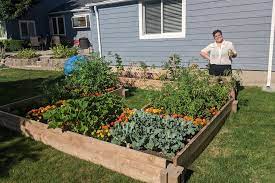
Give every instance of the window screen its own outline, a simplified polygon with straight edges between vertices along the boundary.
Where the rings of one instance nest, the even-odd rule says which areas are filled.
[[[144,15],[145,23],[145,33],[148,34],[160,34],[161,32],[161,1],[159,0],[151,0],[149,1],[145,1],[144,7],[145,11],[145,17]]]

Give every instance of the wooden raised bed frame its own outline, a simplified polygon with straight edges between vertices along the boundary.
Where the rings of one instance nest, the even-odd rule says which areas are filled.
[[[29,137],[35,140],[51,146],[56,149],[79,158],[98,164],[115,171],[139,180],[147,182],[176,183],[182,181],[184,169],[188,168],[193,162],[207,146],[219,131],[223,125],[227,116],[230,114],[234,100],[230,100],[224,105],[219,113],[189,141],[189,143],[170,160],[160,157],[131,149],[106,142],[86,136],[71,132],[62,132],[61,129],[48,129],[48,125],[8,113],[12,108],[25,106],[37,98],[32,98],[0,107],[0,125],[9,129],[20,132]]]

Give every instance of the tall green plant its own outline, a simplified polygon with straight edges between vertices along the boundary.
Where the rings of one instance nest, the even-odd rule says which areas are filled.
[[[178,76],[180,71],[181,65],[180,67],[181,63],[181,59],[179,55],[175,54],[174,54],[170,56],[167,62],[165,62],[163,68],[164,66],[164,69],[168,70],[168,77],[171,79],[169,80],[173,80],[177,79]]]
[[[65,79],[67,87],[71,90],[72,93],[76,95],[86,95],[93,94],[98,92],[101,93],[105,93],[108,88],[112,87],[116,87],[118,83],[118,79],[116,74],[112,72],[110,65],[109,61],[108,63],[104,58],[101,58],[95,55],[92,55],[91,59],[86,61],[76,63],[76,68],[72,75],[67,77]]]
[[[159,91],[151,95],[151,101],[154,107],[160,108],[162,107],[170,114],[183,114],[188,116],[210,118],[211,116],[209,109],[213,107],[217,107],[219,109],[225,104],[229,97],[229,93],[231,89],[231,85],[226,83],[221,83],[215,82],[207,72],[199,69],[195,67],[189,67],[191,68],[181,69],[178,76],[178,78],[175,82],[165,84],[161,91]]]
[[[123,71],[124,71],[124,66],[123,68],[122,62],[123,62],[121,57],[119,56],[121,55],[115,54],[116,69],[118,76],[121,76]]]

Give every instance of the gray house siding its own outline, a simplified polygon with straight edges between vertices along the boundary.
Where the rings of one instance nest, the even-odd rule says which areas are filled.
[[[153,64],[158,66],[162,65],[163,61],[167,60],[168,56],[175,53],[181,56],[184,65],[191,63],[196,63],[203,67],[208,63],[199,56],[200,50],[213,41],[211,33],[215,29],[222,29],[225,39],[233,42],[238,52],[238,58],[234,59],[233,68],[237,69],[252,70],[266,70],[268,61],[269,45],[272,9],[272,0],[256,0],[244,1],[246,0],[232,1],[204,0],[187,0],[186,25],[186,38],[160,39],[155,39],[143,40],[139,39],[139,17],[138,1],[131,3],[112,6],[98,7],[100,23],[102,50],[103,54],[111,59],[113,54],[118,53],[122,58],[125,65],[134,62],[144,61],[149,65]],[[96,20],[93,13],[92,24],[92,32],[91,39],[95,49],[98,50]],[[272,69],[275,70],[275,62]]]

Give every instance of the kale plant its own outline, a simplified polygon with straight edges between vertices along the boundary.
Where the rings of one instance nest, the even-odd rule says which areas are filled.
[[[125,146],[129,144],[133,148],[139,150],[150,150],[160,152],[169,157],[173,156],[178,151],[183,148],[186,143],[188,139],[192,138],[200,129],[200,126],[196,126],[190,121],[185,121],[181,119],[177,119],[168,117],[166,118],[162,118],[158,115],[154,115],[140,111],[136,111],[136,113],[129,119],[128,123],[124,124],[118,123],[111,129],[112,143]]]

